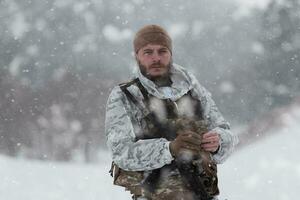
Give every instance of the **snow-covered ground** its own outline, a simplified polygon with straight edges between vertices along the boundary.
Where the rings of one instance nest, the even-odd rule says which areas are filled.
[[[227,162],[219,167],[219,173],[221,194],[220,199],[237,200],[290,200],[299,199],[298,191],[300,186],[300,145],[298,145],[300,138],[300,108],[296,107],[293,112],[285,116],[285,127],[280,130],[275,134],[260,141],[252,144],[235,153]],[[102,163],[93,165],[73,164],[53,163],[12,159],[4,156],[0,156],[0,200],[105,200],[127,200],[131,199],[129,194],[122,188],[112,185],[112,180],[108,173],[110,166],[109,154],[106,152],[102,152]]]
[[[122,188],[112,186],[112,180],[108,172],[110,167],[109,156],[106,152],[103,152],[103,164],[92,165],[76,164],[56,163],[22,160],[17,160],[1,156],[0,157],[0,200],[80,200],[115,200],[130,199],[129,194],[123,192]]]
[[[290,200],[299,199],[300,179],[300,144],[300,100],[294,104],[283,109],[281,109],[281,113],[277,113],[277,120],[270,120],[271,123],[276,122],[281,124],[281,127],[276,132],[261,140],[252,144],[237,152],[220,168],[220,181],[222,196],[228,198],[228,200],[268,199],[277,200]]]
[[[300,179],[300,148],[299,144],[300,138],[300,125],[296,130],[288,130],[281,134],[277,134],[264,140],[251,145],[232,156],[226,163],[221,166],[219,172],[222,197],[229,200],[267,200],[293,200],[299,199]]]

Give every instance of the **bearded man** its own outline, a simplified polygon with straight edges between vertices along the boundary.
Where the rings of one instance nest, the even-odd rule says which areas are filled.
[[[199,200],[211,200],[216,199],[219,192],[217,184],[217,164],[223,163],[231,153],[237,141],[236,136],[231,133],[229,123],[225,121],[212,99],[211,95],[196,79],[193,75],[184,68],[172,62],[172,41],[167,31],[157,25],[148,25],[141,28],[136,34],[133,42],[135,57],[138,65],[138,69],[133,79],[128,82],[119,85],[113,88],[107,102],[105,129],[108,147],[112,154],[113,163],[111,172],[114,177],[114,183],[124,187],[132,193],[134,199],[161,199],[166,200],[170,199]]]

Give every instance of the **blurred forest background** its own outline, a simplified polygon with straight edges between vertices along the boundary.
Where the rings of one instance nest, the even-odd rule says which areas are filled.
[[[227,119],[236,127],[246,125],[274,108],[289,104],[300,95],[300,0],[271,0],[264,7],[245,11],[234,1],[214,0],[189,1],[177,0],[115,0],[111,1],[97,0],[28,0],[24,1],[12,0],[0,0],[0,153],[16,157],[22,157],[45,160],[68,161],[95,162],[99,159],[98,151],[105,148],[104,122],[106,102],[110,89],[118,83],[128,80],[135,66],[132,50],[132,39],[135,33],[141,26],[151,23],[159,24],[166,28],[172,36],[174,44],[174,62],[184,66],[194,72],[199,81],[210,90],[219,108]]]

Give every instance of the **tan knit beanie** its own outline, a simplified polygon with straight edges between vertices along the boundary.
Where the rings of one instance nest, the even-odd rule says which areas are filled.
[[[168,33],[161,27],[157,25],[147,25],[143,27],[136,33],[133,44],[134,46],[134,51],[137,53],[139,50],[140,49],[148,44],[157,44],[162,45],[168,48],[172,54],[172,41]]]

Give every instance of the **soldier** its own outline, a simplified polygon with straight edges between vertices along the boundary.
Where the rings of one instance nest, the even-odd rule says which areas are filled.
[[[211,97],[210,93],[197,81],[193,75],[184,68],[172,62],[172,42],[168,33],[161,27],[157,25],[147,25],[139,30],[136,34],[133,42],[135,57],[138,65],[138,69],[133,79],[126,83],[121,84],[113,88],[107,103],[105,129],[108,147],[112,154],[113,162],[111,172],[114,178],[114,184],[123,186],[133,194],[133,199],[162,199],[207,200],[216,199],[219,192],[217,184],[217,165],[223,162],[232,152],[237,139],[231,132],[228,122],[224,120]]]

